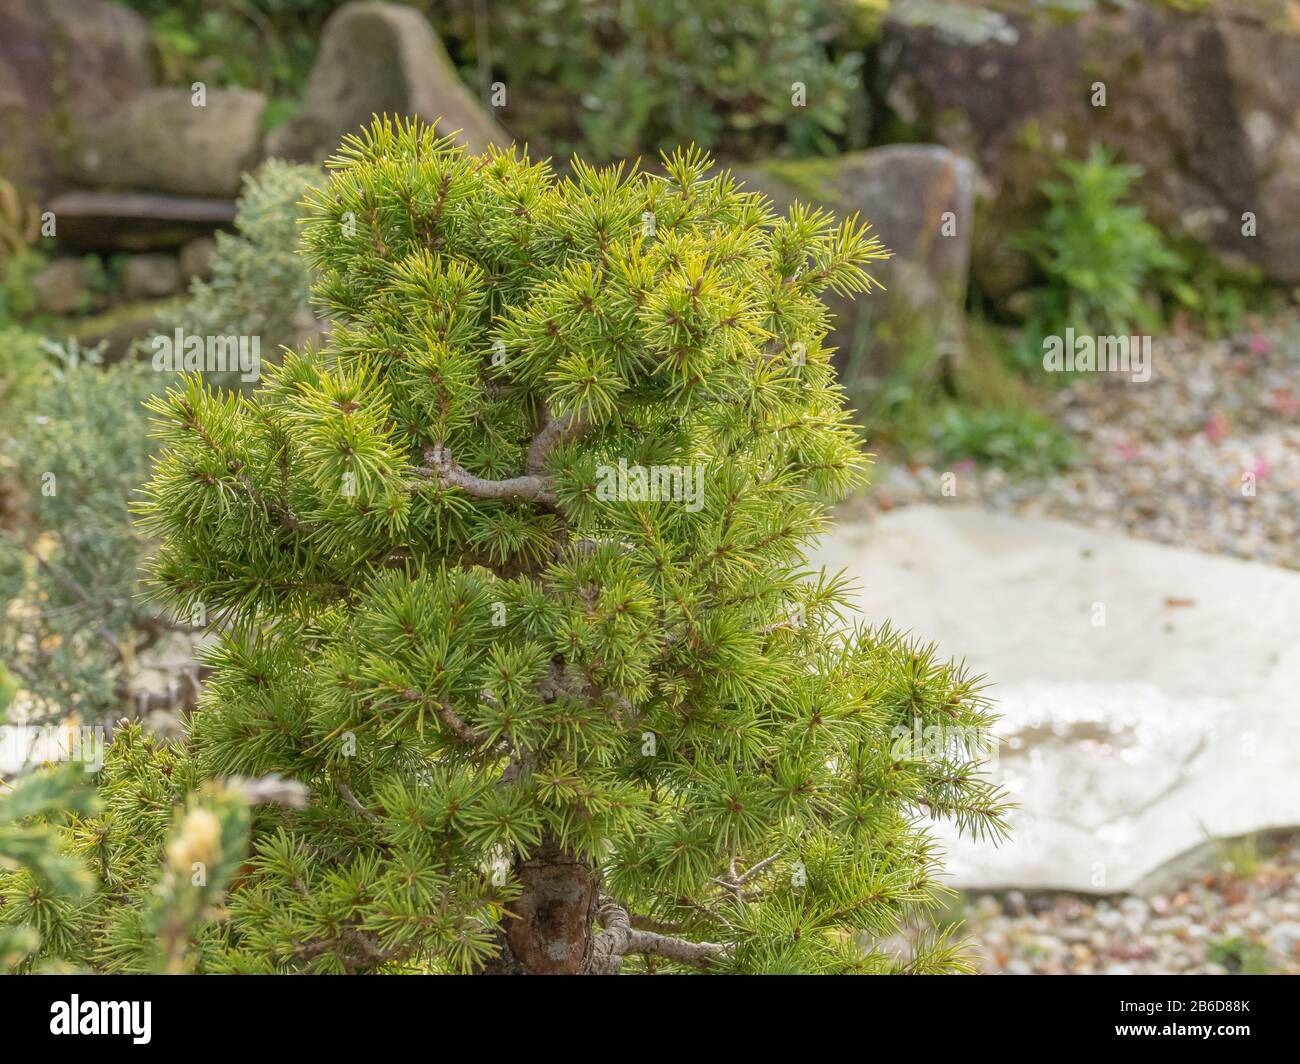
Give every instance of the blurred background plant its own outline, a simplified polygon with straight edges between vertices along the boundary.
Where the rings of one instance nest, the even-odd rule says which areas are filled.
[[[145,363],[129,360],[103,367],[100,349],[83,350],[74,339],[59,345],[13,328],[0,333],[0,364],[13,369],[13,386],[5,389],[0,417],[4,439],[3,481],[8,509],[0,541],[0,657],[25,694],[20,721],[29,725],[72,717],[90,725],[189,703],[196,692],[187,650],[181,653],[171,676],[154,675],[161,663],[142,669],[141,655],[189,626],[172,622],[135,598],[146,542],[135,529],[128,505],[147,475],[153,444],[147,437],[143,400],[160,382]]]
[[[217,232],[210,279],[193,281],[188,300],[179,308],[173,325],[192,335],[257,335],[263,358],[274,358],[282,346],[290,347],[319,334],[320,328],[309,302],[311,275],[306,261],[299,253],[301,203],[308,188],[324,179],[316,167],[292,164],[268,159],[256,174],[246,175],[234,222],[234,232]]]
[[[316,53],[320,27],[341,2],[336,0],[127,0],[127,4],[148,19],[164,83],[186,85],[199,81],[216,86],[254,88],[266,93],[269,101],[263,124],[269,129],[293,114]]]
[[[40,215],[36,204],[23,196],[12,182],[0,177],[0,324],[34,314],[36,303],[31,279],[46,262],[46,257],[39,249],[40,235]]]
[[[1145,209],[1134,200],[1132,188],[1143,172],[1140,167],[1119,162],[1113,153],[1095,146],[1085,159],[1058,158],[1058,177],[1041,183],[1043,205],[1032,226],[1014,235],[1013,244],[1031,255],[1041,274],[1041,285],[1024,293],[1030,308],[1021,353],[1030,365],[1037,365],[1043,336],[1062,335],[1067,327],[1097,335],[1149,334],[1165,325],[1180,311],[1214,337],[1240,328],[1247,313],[1278,311],[1284,303],[1283,295],[1265,283],[1258,269],[1230,264],[1187,235],[1173,241],[1148,219]]]
[[[889,0],[761,0],[740,4],[717,0],[545,0],[527,4],[489,3],[482,0],[422,0],[409,5],[427,14],[470,83],[486,101],[496,80],[506,84],[510,102],[503,118],[513,134],[545,152],[565,156],[580,148],[588,157],[604,160],[656,152],[691,140],[722,155],[750,156],[768,151],[802,155],[830,152],[847,142],[851,116],[864,112],[860,78],[864,50],[875,42]],[[270,98],[264,122],[269,129],[294,113],[316,53],[321,27],[342,0],[129,0],[129,5],[148,18],[164,81],[170,84],[204,83],[259,89]],[[796,84],[804,86],[807,106],[790,107]]]
[[[1058,165],[1061,177],[1043,182],[1040,188],[1047,204],[1036,224],[1015,237],[1014,244],[1031,255],[1046,282],[1031,294],[1033,308],[1027,333],[1038,337],[1062,334],[1067,326],[1097,335],[1127,335],[1135,331],[1151,332],[1164,317],[1157,296],[1159,282],[1182,289],[1183,260],[1169,248],[1161,232],[1147,220],[1144,209],[1129,200],[1131,187],[1141,173],[1141,167],[1119,164],[1109,152],[1095,147],[1085,160],[1060,159]]]
[[[84,347],[72,336],[50,340],[66,323],[47,314],[0,314],[0,646],[8,702],[23,692],[13,717],[29,725],[70,718],[90,723],[182,712],[194,703],[202,670],[192,660],[188,620],[169,618],[139,600],[139,567],[151,546],[134,525],[129,505],[147,476],[153,450],[142,400],[169,381],[149,364],[149,337],[141,337],[117,362],[107,362],[104,343]],[[271,161],[248,178],[236,211],[235,231],[218,233],[209,280],[195,280],[188,298],[175,306],[165,327],[196,335],[259,335],[263,359],[276,360],[280,345],[294,345],[321,331],[309,305],[310,270],[297,252],[299,204],[309,185],[321,179],[319,169]],[[121,271],[118,259],[85,256],[83,278],[96,291],[111,292]],[[31,225],[25,221],[21,240],[6,239],[0,267],[40,256],[26,241]],[[212,382],[236,387],[238,374],[212,374]],[[0,209],[7,200],[0,186]]]
[[[763,153],[826,154],[845,142],[851,114],[861,114],[861,43],[868,39],[879,3],[764,0],[739,5],[728,0],[545,0],[529,5],[486,4],[479,0],[458,0],[436,6],[435,21],[456,45],[456,53],[485,98],[498,78],[511,94],[505,120],[515,135],[563,156],[577,150],[598,161],[660,152],[690,141],[723,156],[750,157]]]

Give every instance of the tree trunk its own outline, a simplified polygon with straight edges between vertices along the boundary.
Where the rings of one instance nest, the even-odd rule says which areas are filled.
[[[515,916],[504,919],[501,930],[501,955],[484,966],[484,974],[587,974],[591,959],[598,902],[598,881],[591,866],[559,846],[547,837],[515,869],[523,893],[510,907]]]

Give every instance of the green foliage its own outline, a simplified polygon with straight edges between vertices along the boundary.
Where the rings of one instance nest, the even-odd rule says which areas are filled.
[[[41,337],[35,333],[11,326],[0,329],[0,423],[10,424],[27,409],[48,373],[49,367]]]
[[[34,774],[21,780],[7,798],[0,792],[0,954],[8,965],[25,971],[58,958],[62,964],[113,972],[186,972],[194,970],[213,943],[229,890],[235,887],[248,856],[248,837],[255,804],[273,802],[301,806],[301,790],[277,780],[213,780],[200,784],[185,752],[147,735],[138,724],[123,724],[116,730],[92,792],[80,768]]]
[[[806,0],[754,0],[740,4],[723,0],[551,0],[543,3],[490,5],[486,22],[475,22],[473,4],[454,4],[446,16],[436,16],[439,26],[460,40],[460,50],[471,66],[482,62],[502,77],[511,95],[505,120],[522,139],[545,143],[566,154],[578,146],[599,160],[664,151],[686,140],[733,155],[754,156],[775,151],[802,155],[830,152],[844,131],[845,117],[859,88],[860,53],[833,56],[827,44],[839,31],[861,34],[863,13],[854,3],[821,4]],[[806,107],[791,104],[795,82],[806,86]]]
[[[1171,302],[1191,315],[1210,337],[1218,337],[1242,331],[1246,326],[1247,315],[1255,313],[1270,315],[1281,312],[1287,303],[1285,295],[1275,286],[1270,285],[1258,267],[1229,264],[1203,243],[1191,238],[1182,238],[1174,242],[1174,249],[1185,268],[1161,278],[1161,288],[1167,291]]]
[[[310,305],[311,270],[300,253],[302,201],[307,189],[324,179],[316,168],[270,160],[254,175],[245,175],[245,186],[237,207],[234,233],[218,232],[210,280],[194,280],[189,300],[180,311],[177,324],[192,336],[257,335],[264,359],[273,356],[281,346],[294,346],[313,331],[314,319]]]
[[[1221,935],[1206,941],[1206,959],[1212,963],[1220,964],[1233,974],[1258,975],[1272,974],[1272,968],[1268,960],[1266,947],[1258,942],[1253,942],[1244,935]]]
[[[97,351],[45,345],[55,356],[55,364],[34,359],[35,337],[10,331],[0,339],[0,352],[17,352],[27,375],[16,380],[17,391],[7,397],[4,426],[5,480],[15,514],[0,536],[0,596],[8,606],[0,618],[0,657],[30,697],[31,723],[76,712],[88,723],[118,715],[131,701],[131,682],[137,646],[158,638],[156,612],[132,600],[146,546],[128,510],[128,499],[147,474],[150,443],[142,402],[154,382],[144,368],[129,362],[101,368]]]
[[[210,920],[224,900],[226,889],[235,879],[246,857],[250,815],[248,804],[238,790],[208,784],[190,798],[184,811],[179,813],[167,847],[163,871],[141,925],[143,930],[157,945],[153,967],[173,975],[188,972],[192,963],[191,938],[203,933],[205,923]]]
[[[38,310],[33,279],[48,261],[45,255],[38,251],[32,250],[21,254],[0,258],[0,327],[12,327],[15,323],[27,322],[35,316]]]
[[[1274,312],[1286,303],[1284,296],[1266,283],[1257,267],[1232,266],[1213,253],[1204,243],[1187,236],[1169,242],[1147,218],[1142,207],[1128,201],[1132,183],[1141,175],[1140,167],[1117,164],[1107,152],[1096,148],[1085,161],[1061,160],[1062,179],[1045,182],[1042,187],[1048,205],[1035,228],[1017,235],[1015,244],[1032,255],[1047,283],[1036,292],[1020,358],[1028,366],[1037,366],[1043,337],[1062,334],[1067,327],[1096,335],[1124,335],[1159,328],[1168,313],[1179,310],[1191,316],[1211,337],[1241,329],[1248,312]]]
[[[32,316],[36,308],[32,279],[45,263],[45,256],[37,250],[40,239],[39,213],[36,204],[22,197],[11,182],[0,177],[0,330]]]
[[[959,358],[943,359],[932,339],[916,336],[893,371],[877,383],[860,376],[850,395],[862,419],[868,444],[910,461],[925,462],[972,460],[992,464],[1017,475],[1051,475],[1072,464],[1078,451],[1069,435],[1045,412],[1043,400],[1016,367],[1016,351],[1000,331],[974,317],[965,321],[965,338]],[[850,358],[849,373],[853,376],[854,363]]]
[[[970,409],[952,403],[941,411],[935,433],[939,453],[949,459],[969,459],[994,464],[1015,473],[1046,476],[1057,472],[1073,463],[1077,457],[1077,447],[1052,419],[1037,410],[1018,407]]]
[[[35,955],[44,948],[47,953],[64,954],[74,948],[72,913],[94,885],[93,877],[81,862],[64,851],[64,838],[58,829],[69,817],[84,816],[95,809],[95,798],[84,773],[72,766],[61,770],[33,773],[11,785],[0,782],[0,970],[29,969]]]
[[[248,866],[223,873],[227,919],[202,921],[214,898],[186,910],[187,967],[206,972],[472,971],[539,964],[512,930],[527,919],[535,871],[559,866],[578,892],[598,882],[603,930],[576,957],[605,971],[652,949],[617,929],[631,912],[665,927],[707,967],[742,971],[843,972],[963,970],[958,943],[936,931],[904,962],[875,944],[930,912],[944,894],[926,819],[944,815],[978,838],[1002,834],[1005,797],[980,775],[983,737],[993,719],[977,678],[891,629],[844,626],[845,581],[806,570],[805,547],[826,524],[828,506],[860,480],[863,464],[830,364],[823,290],[849,294],[875,287],[865,269],[885,253],[865,227],[798,206],[784,218],[694,150],[664,159],[665,176],[574,162],[568,180],[512,151],[472,157],[426,126],[380,122],[342,146],[329,186],[309,192],[308,255],[316,272],[315,295],[337,320],[328,347],[292,353],[253,394],[218,393],[194,378],[150,402],[164,444],[139,511],[162,544],[152,565],[155,595],[184,614],[200,603],[216,624],[206,663],[212,671],[183,748],[160,748],[131,729],[111,744],[101,783],[107,810],[76,846],[109,885],[83,923],[84,956],[111,970],[146,970],[158,963],[149,899],[180,885],[177,853],[158,879],[172,809],[202,781],[275,773],[309,786],[310,807],[257,814]],[[606,492],[611,468],[699,469],[694,493]],[[949,741],[938,751],[897,741],[914,727],[938,726]],[[677,971],[691,964],[660,949],[643,963]],[[580,910],[573,935],[591,936],[594,911]]]
[[[1155,329],[1162,319],[1159,301],[1151,296],[1160,281],[1182,271],[1182,261],[1167,245],[1160,231],[1146,219],[1143,207],[1125,202],[1141,168],[1119,164],[1104,150],[1096,147],[1085,161],[1061,160],[1062,179],[1046,181],[1041,187],[1048,204],[1036,227],[1018,235],[1015,244],[1033,257],[1047,282],[1039,292],[1029,332],[1030,336],[1061,335],[1067,327],[1096,335],[1122,335]]]
[[[197,80],[222,86],[236,86],[258,89],[274,99],[299,95],[316,54],[316,44],[324,21],[344,0],[215,0],[127,0],[127,4],[148,18],[164,83],[188,85]]]
[[[181,750],[147,735],[137,723],[116,728],[95,782],[100,807],[93,815],[73,821],[66,833],[68,850],[95,873],[97,888],[91,897],[62,916],[69,929],[69,941],[59,955],[73,963],[106,971],[155,971],[172,959],[172,942],[165,943],[159,934],[170,913],[176,913],[175,867],[167,852],[169,840],[183,832],[184,808],[188,795],[201,789],[191,763]],[[205,836],[209,858],[222,850],[220,837],[214,838],[210,823]],[[234,854],[241,846],[240,839],[228,837],[224,849]],[[201,949],[204,927],[193,928]],[[201,841],[190,837],[189,850],[193,854]],[[212,901],[207,889],[199,892],[205,905]],[[173,926],[189,923],[183,916]]]

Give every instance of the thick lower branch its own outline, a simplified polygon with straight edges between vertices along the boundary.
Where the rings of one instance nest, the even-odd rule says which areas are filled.
[[[546,460],[555,447],[582,434],[590,427],[586,419],[570,411],[548,421],[531,442],[525,456],[526,475],[500,480],[495,480],[477,476],[464,469],[440,442],[424,451],[425,465],[416,468],[423,477],[437,478],[444,486],[459,488],[475,498],[535,502],[553,508],[557,500],[545,471]]]
[[[532,474],[501,480],[486,479],[470,473],[459,464],[442,445],[438,444],[425,451],[425,465],[417,467],[417,472],[426,477],[436,477],[443,486],[459,488],[475,498],[511,501],[532,501],[553,507],[556,500],[545,477],[538,474]]]
[[[703,968],[731,957],[731,947],[722,944],[692,941],[651,931],[634,928],[626,910],[609,899],[603,899],[600,911],[600,920],[604,930],[597,936],[593,947],[592,970],[594,974],[618,974],[623,956],[636,953],[661,956],[680,964]]]

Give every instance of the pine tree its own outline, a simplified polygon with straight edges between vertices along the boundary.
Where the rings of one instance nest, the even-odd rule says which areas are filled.
[[[663,159],[663,174],[574,163],[567,179],[511,150],[470,156],[427,126],[379,119],[332,159],[329,185],[307,194],[306,246],[319,303],[334,321],[328,347],[289,354],[254,393],[222,394],[193,379],[151,402],[163,443],[141,511],[161,545],[153,567],[156,594],[185,617],[201,608],[215,628],[210,677],[182,748],[113,741],[103,775],[109,810],[83,852],[114,884],[82,913],[93,963],[126,971],[148,967],[149,931],[135,913],[154,895],[170,807],[201,781],[276,773],[309,786],[309,808],[258,810],[249,861],[230,882],[224,916],[192,934],[194,971],[613,973],[622,970],[812,972],[962,971],[959,944],[934,929],[902,960],[879,945],[905,924],[928,925],[943,891],[926,817],[949,816],[978,836],[1002,832],[1003,796],[980,778],[980,737],[993,720],[978,680],[897,632],[848,623],[844,579],[808,571],[804,551],[865,465],[830,366],[822,291],[866,292],[875,286],[865,267],[887,254],[865,226],[798,206],[783,218],[692,149]]]

